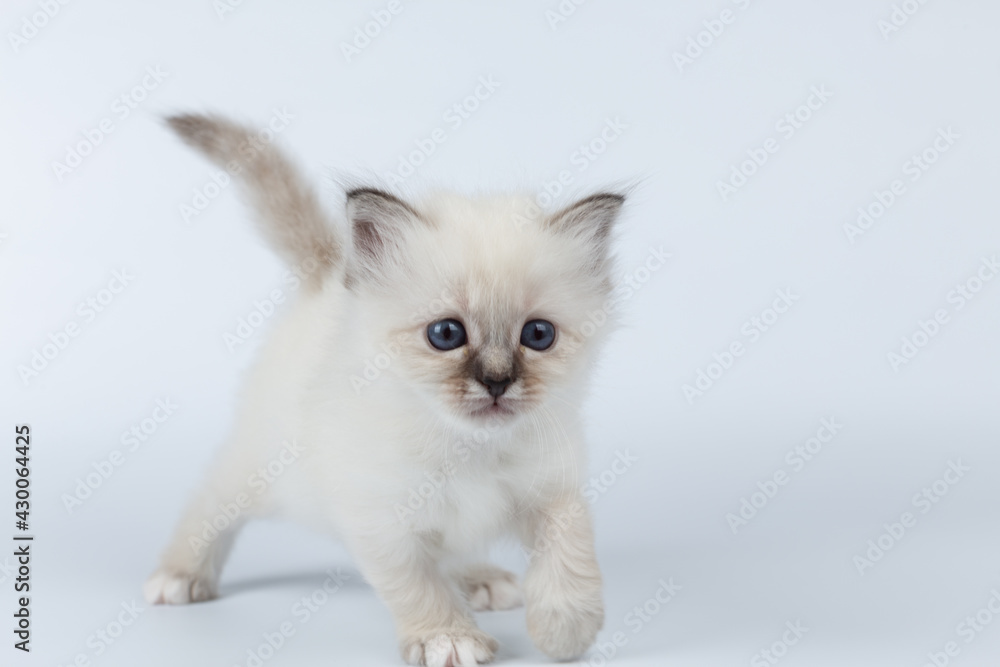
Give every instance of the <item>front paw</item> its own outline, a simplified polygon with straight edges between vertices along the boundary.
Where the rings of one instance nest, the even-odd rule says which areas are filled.
[[[599,591],[595,594],[577,599],[528,601],[527,624],[529,635],[537,647],[547,655],[556,660],[569,660],[579,657],[593,644],[604,621],[603,603]]]
[[[498,645],[495,639],[475,627],[469,628],[454,628],[429,631],[418,636],[409,636],[402,639],[400,645],[403,658],[408,664],[430,667],[470,667],[491,662]]]
[[[217,585],[212,578],[202,575],[166,570],[161,569],[154,573],[144,584],[143,590],[146,601],[151,604],[186,604],[214,599],[218,596]]]

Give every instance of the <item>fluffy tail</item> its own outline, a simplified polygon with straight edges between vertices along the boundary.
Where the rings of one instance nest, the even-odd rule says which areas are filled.
[[[187,143],[200,151],[243,183],[250,203],[256,212],[261,229],[268,240],[287,261],[309,277],[305,282],[317,288],[331,269],[342,260],[342,248],[335,235],[333,226],[324,213],[313,189],[304,182],[295,166],[273,145],[259,140],[255,131],[216,115],[183,114],[167,117],[167,124]]]

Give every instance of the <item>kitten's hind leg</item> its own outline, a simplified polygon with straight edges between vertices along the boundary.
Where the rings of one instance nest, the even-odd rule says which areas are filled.
[[[217,598],[219,575],[239,531],[249,518],[258,513],[259,508],[254,506],[255,497],[248,491],[246,475],[235,474],[233,468],[222,465],[217,465],[203,487],[185,510],[170,543],[162,555],[159,568],[146,582],[143,589],[146,600],[152,604],[184,604]]]
[[[465,567],[454,571],[452,575],[473,611],[514,609],[523,605],[523,597],[515,575],[491,564],[482,563]]]

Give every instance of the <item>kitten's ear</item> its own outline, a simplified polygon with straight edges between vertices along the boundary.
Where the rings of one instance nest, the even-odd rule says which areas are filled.
[[[547,225],[556,232],[578,238],[591,245],[596,255],[598,262],[602,262],[607,256],[609,250],[611,231],[625,201],[625,196],[615,193],[598,193],[577,201],[548,218]]]
[[[407,232],[423,222],[417,212],[402,200],[386,192],[372,188],[358,188],[347,192],[347,216],[351,225],[354,251],[355,267],[358,277],[380,280],[391,267],[401,265],[403,239]]]

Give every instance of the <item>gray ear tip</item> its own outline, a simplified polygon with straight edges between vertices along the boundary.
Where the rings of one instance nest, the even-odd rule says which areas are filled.
[[[391,198],[396,199],[392,195],[385,191],[374,187],[364,186],[350,189],[345,193],[348,200],[363,197],[370,197]]]
[[[575,206],[589,206],[594,205],[605,206],[611,208],[620,208],[626,201],[626,194],[619,192],[600,192],[589,196],[577,202]]]
[[[606,193],[605,197],[606,196],[611,200],[618,206],[622,206],[626,203],[627,199],[627,195],[625,193],[617,192],[612,192],[610,193]]]
[[[346,206],[350,217],[359,216],[363,220],[384,222],[393,220],[397,223],[422,219],[416,210],[407,203],[395,195],[380,188],[369,186],[359,186],[346,191]],[[352,221],[357,224],[358,219]]]

